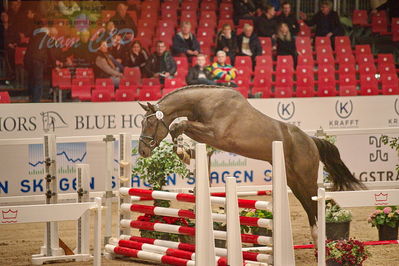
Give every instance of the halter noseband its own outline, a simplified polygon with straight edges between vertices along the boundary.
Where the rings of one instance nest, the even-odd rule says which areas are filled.
[[[157,118],[158,122],[157,122],[153,136],[140,135],[139,142],[140,140],[143,144],[152,149],[153,148],[157,145],[157,140],[156,142],[155,137],[157,133],[160,122],[161,122],[168,131],[169,133],[169,127],[168,127],[163,119],[164,118],[164,114],[161,110],[160,112],[159,108],[157,104],[156,106],[158,110],[154,113],[148,115],[144,117],[144,120],[146,120],[150,117],[154,116]],[[149,140],[149,142],[148,142],[144,140]]]

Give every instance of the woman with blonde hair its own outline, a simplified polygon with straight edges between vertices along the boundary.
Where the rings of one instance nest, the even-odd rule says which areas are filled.
[[[294,65],[296,66],[297,58],[297,54],[295,40],[291,34],[291,33],[287,24],[286,23],[282,23],[278,25],[276,37],[277,55],[290,55],[292,56],[294,61]]]

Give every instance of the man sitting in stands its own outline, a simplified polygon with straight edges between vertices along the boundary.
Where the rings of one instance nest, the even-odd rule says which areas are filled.
[[[293,12],[292,14],[292,8],[290,3],[289,2],[285,2],[280,6],[282,6],[282,10],[281,14],[277,17],[278,24],[285,23],[288,25],[291,35],[291,36],[295,36],[298,34],[299,30],[299,25],[297,21],[296,16]]]
[[[255,63],[255,57],[262,54],[262,49],[260,41],[256,34],[253,31],[253,26],[249,24],[245,24],[243,29],[243,33],[238,36],[237,39],[238,47],[239,51],[238,55],[243,56],[251,56],[252,58],[253,63]]]
[[[210,72],[210,68],[205,66],[206,64],[206,55],[200,53],[197,57],[197,65],[194,66],[190,68],[187,76],[186,79],[187,84],[190,85],[202,84],[209,85],[216,85],[216,82],[212,80],[212,73]]]
[[[162,41],[158,41],[157,44],[155,53],[151,55],[146,64],[144,70],[147,76],[150,77],[159,78],[161,83],[164,83],[165,78],[171,78],[176,73],[177,67],[176,63],[174,59],[168,51],[166,51],[166,44]]]
[[[127,13],[128,7],[125,3],[119,3],[117,6],[116,12],[115,16],[112,17],[110,21],[112,21],[115,25],[118,30],[131,29],[135,35],[137,32],[136,25],[131,16]]]
[[[338,13],[332,10],[332,5],[330,1],[323,1],[320,6],[320,11],[315,14],[310,20],[306,20],[308,16],[304,13],[301,13],[300,16],[308,26],[316,26],[316,31],[315,36],[324,36],[332,38],[336,36],[341,36],[345,34],[344,30],[339,18]],[[333,39],[331,44],[334,44]]]
[[[213,78],[218,84],[233,87],[237,87],[237,86],[233,81],[236,76],[237,71],[232,65],[226,64],[226,53],[223,51],[218,51],[216,55],[217,57],[217,61],[212,64],[211,67],[211,72],[213,76]]]
[[[182,22],[181,31],[179,32],[173,37],[172,52],[174,56],[185,55],[186,55],[189,62],[191,62],[193,57],[198,55],[200,51],[200,47],[199,43],[194,34],[191,33],[191,23],[186,21]]]
[[[277,20],[275,16],[276,11],[275,10],[273,6],[267,5],[265,8],[264,13],[260,16],[256,18],[255,23],[255,30],[256,32],[259,37],[274,37],[276,33],[277,24]]]

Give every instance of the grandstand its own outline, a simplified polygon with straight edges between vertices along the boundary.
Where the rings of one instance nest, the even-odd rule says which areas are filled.
[[[383,10],[371,14],[365,5],[354,6],[352,2],[343,8],[343,3],[355,1],[336,1],[335,8],[346,11],[341,13],[350,15],[352,23],[349,35],[335,38],[334,43],[327,37],[314,37],[312,30],[303,21],[299,21],[300,30],[295,42],[299,54],[296,68],[291,56],[276,56],[272,39],[267,37],[260,38],[263,54],[257,57],[254,67],[250,57],[238,56],[234,62],[238,72],[236,89],[246,97],[255,97],[268,98],[346,96],[386,95],[399,94],[398,73],[396,56],[392,52],[396,49],[399,38],[399,18],[388,18],[387,12]],[[172,46],[172,38],[185,20],[191,22],[193,32],[197,36],[202,52],[208,55],[210,62],[214,61],[216,36],[224,24],[230,24],[239,35],[244,24],[252,21],[240,20],[237,26],[233,21],[234,12],[233,0],[164,0],[127,0],[130,15],[138,27],[134,38],[139,40],[147,51],[153,52],[157,40],[163,40],[167,46]],[[100,102],[105,101],[149,101],[158,99],[167,93],[185,85],[185,77],[190,66],[186,57],[174,57],[177,64],[177,74],[171,79],[167,79],[163,85],[157,79],[144,77],[138,68],[125,68],[119,88],[115,88],[112,80],[96,77],[93,68],[71,68],[52,69],[48,76],[48,85],[55,95],[67,95],[67,100]],[[0,88],[0,102],[24,102],[26,98],[14,97],[26,93],[26,74],[23,66],[26,47],[23,43],[15,49],[15,61],[10,65],[15,65],[15,80],[10,82],[5,70],[10,63],[2,56],[0,66],[2,84]],[[78,39],[78,28],[71,26],[67,19],[55,19],[52,24],[65,39]],[[104,31],[105,24],[115,15],[115,10],[102,8],[96,26],[89,29],[93,37],[99,31]],[[297,3],[310,1],[290,1],[297,11],[301,10],[312,13],[308,6],[297,7]]]

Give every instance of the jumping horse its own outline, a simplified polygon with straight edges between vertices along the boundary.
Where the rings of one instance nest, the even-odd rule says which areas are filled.
[[[180,88],[166,95],[154,105],[150,103],[140,104],[146,113],[142,122],[142,128],[139,145],[139,152],[142,157],[150,157],[153,149],[170,133],[174,141],[181,133],[198,142],[207,144],[221,150],[272,163],[272,141],[283,141],[288,185],[307,213],[313,239],[317,244],[317,203],[310,198],[317,195],[317,181],[319,161],[322,161],[333,182],[335,190],[352,190],[361,187],[361,183],[353,176],[341,159],[338,149],[332,144],[327,141],[309,136],[296,126],[273,119],[255,109],[240,93],[233,89],[219,86],[196,85]],[[170,124],[176,119],[182,117],[188,118],[177,123]]]

